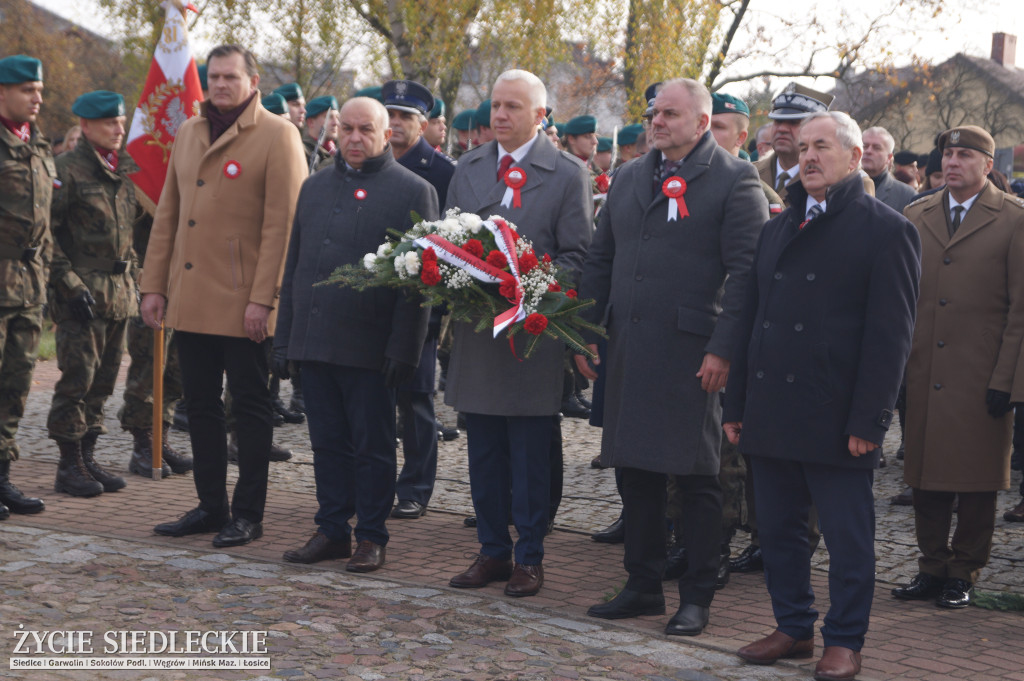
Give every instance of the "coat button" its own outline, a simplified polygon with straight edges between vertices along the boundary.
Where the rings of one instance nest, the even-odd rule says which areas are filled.
[[[200,179],[198,180],[197,181],[197,186],[200,187],[204,186],[205,183],[204,180]]]
[[[192,269],[193,266],[192,263],[188,262],[184,266],[186,270],[188,270]]]
[[[791,374],[787,374],[789,375],[786,375],[785,379],[787,383],[793,383],[795,380],[795,376]]]
[[[638,281],[642,281],[644,277],[640,274],[639,274],[635,276],[635,280]]]
[[[937,346],[940,348],[944,348],[945,344],[943,340],[942,342],[941,340],[937,342]]]
[[[642,238],[645,240],[649,240],[651,237],[651,235],[646,233],[642,235]]]
[[[814,281],[816,277],[815,273],[808,273],[806,276],[807,281]]]
[[[317,306],[313,306],[311,309],[311,313],[314,314],[318,314],[319,310],[319,309]]]
[[[188,226],[193,227],[191,226],[195,226],[195,220],[190,219],[188,222]]]
[[[766,320],[766,321],[763,322],[762,326],[764,329],[768,329],[770,326],[770,322]]]
[[[764,371],[760,370],[756,372],[755,376],[759,379],[763,379],[764,377]]]
[[[940,306],[944,306],[947,305],[947,299],[943,299],[945,298],[939,300],[939,304]]]
[[[781,272],[775,272],[773,276],[775,280],[780,280],[784,277],[783,276]]]
[[[943,263],[947,265],[951,263],[951,258],[947,257],[946,256],[943,260]]]
[[[796,323],[794,326],[794,330],[798,332],[803,331],[804,327],[802,323]]]
[[[639,323],[640,319],[638,316],[634,316],[631,321],[634,323]]]
[[[942,386],[942,384],[937,383],[933,386],[935,390],[941,390]]]
[[[323,241],[324,246],[325,245],[329,245],[331,243],[331,239],[330,238],[325,238]]]

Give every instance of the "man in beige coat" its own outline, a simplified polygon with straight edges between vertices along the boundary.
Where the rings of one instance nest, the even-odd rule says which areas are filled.
[[[288,239],[299,189],[307,174],[298,130],[290,122],[267,112],[259,101],[257,64],[249,51],[234,44],[214,48],[207,61],[210,97],[200,115],[190,119],[179,129],[154,223],[141,285],[143,320],[155,329],[163,322],[176,331],[183,386],[187,399],[198,506],[176,521],[155,526],[154,531],[169,537],[219,531],[213,542],[215,547],[245,544],[261,536],[272,431],[272,411],[268,388],[268,362],[262,343],[273,328]],[[226,372],[238,432],[239,476],[229,510],[226,488],[227,448],[221,386]]]
[[[920,550],[919,573],[909,584],[892,590],[894,597],[911,601],[936,598],[940,607],[959,608],[969,605],[972,586],[990,557],[998,490],[1009,488],[1009,464],[1013,419],[1010,406],[1024,400],[1024,363],[1020,362],[1024,329],[1024,201],[1001,192],[986,179],[993,165],[994,141],[987,131],[971,125],[945,131],[938,139],[946,188],[906,206],[905,214],[919,229],[923,245],[921,288],[916,327],[907,372],[907,428],[904,478],[912,488],[917,537]],[[948,537],[956,498],[959,504],[958,521],[950,544]]]

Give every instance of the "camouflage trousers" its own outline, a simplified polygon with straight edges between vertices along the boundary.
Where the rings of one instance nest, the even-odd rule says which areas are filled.
[[[37,356],[42,327],[42,306],[32,307],[0,308],[0,461],[18,460],[18,448],[15,442],[15,436],[25,409]]]
[[[129,322],[127,330],[127,348],[131,360],[127,373],[124,394],[124,403],[118,414],[123,430],[147,430],[152,428],[153,416],[154,341],[155,331],[145,325],[140,317],[135,317]],[[181,376],[173,330],[167,328],[164,333],[163,402],[163,424],[170,424],[173,420],[175,406],[182,396]]]
[[[744,494],[745,490],[746,464],[737,447],[733,445],[723,436],[720,451],[720,466],[719,481],[721,485],[723,500],[722,536],[724,541],[732,537],[737,529],[745,527],[748,521],[748,501]],[[682,502],[675,476],[668,476],[666,514],[674,528],[681,528],[682,519]],[[681,538],[681,534],[676,531],[677,539]],[[752,508],[749,512],[752,516]]]
[[[47,424],[50,438],[59,441],[78,441],[88,432],[107,433],[103,420],[103,408],[106,400],[113,392],[116,382],[124,349],[128,320],[95,319],[87,322],[63,321],[58,326],[56,336],[57,362],[62,374],[56,385]]]

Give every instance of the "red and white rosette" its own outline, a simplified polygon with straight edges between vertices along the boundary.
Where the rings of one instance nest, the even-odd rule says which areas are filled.
[[[225,163],[223,170],[224,176],[230,179],[235,179],[240,176],[242,170],[241,165],[236,161],[230,160]]]
[[[507,188],[503,196],[501,203],[502,207],[508,207],[521,208],[521,188],[526,184],[527,176],[524,169],[514,166],[508,168],[503,178]]]
[[[686,180],[675,176],[670,176],[664,181],[662,187],[662,191],[668,199],[668,208],[667,221],[676,221],[677,217],[681,219],[690,216],[684,198],[687,187]]]
[[[527,317],[523,308],[524,291],[522,287],[512,231],[504,220],[483,221],[482,226],[493,234],[498,248],[505,257],[511,272],[506,272],[469,253],[436,234],[431,234],[417,239],[412,243],[423,248],[433,248],[439,259],[466,272],[479,281],[501,284],[507,282],[515,282],[515,297],[509,299],[512,307],[494,318],[493,335],[495,337],[510,325]]]

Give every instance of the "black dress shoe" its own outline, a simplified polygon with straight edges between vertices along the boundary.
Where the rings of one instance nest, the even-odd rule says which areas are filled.
[[[670,547],[668,551],[665,570],[663,576],[663,580],[677,580],[686,572],[688,565],[688,555],[685,547],[681,542],[677,542]]]
[[[903,600],[927,600],[936,597],[942,592],[945,581],[941,578],[925,573],[920,573],[913,578],[909,584],[892,589],[891,593],[893,597]]]
[[[591,539],[596,542],[613,544],[622,543],[624,540],[624,521],[621,515],[610,526],[603,530],[597,532],[591,535]]]
[[[682,604],[675,615],[671,618],[665,629],[666,635],[696,636],[700,634],[708,624],[709,618],[709,608],[690,604]]]
[[[590,410],[579,402],[574,395],[562,401],[560,411],[565,417],[586,419],[590,417]]]
[[[715,590],[721,590],[729,583],[730,577],[730,553],[727,546],[723,546],[723,551],[720,557],[719,569],[716,575]]]
[[[750,545],[735,559],[730,560],[729,567],[731,572],[742,573],[750,573],[763,571],[764,567],[763,563],[763,559],[760,546],[756,545]]]
[[[460,437],[461,432],[458,428],[452,427],[447,427],[438,420],[435,420],[435,424],[438,434],[438,439],[445,442],[452,441]]]
[[[940,595],[936,603],[937,606],[950,609],[959,609],[967,607],[970,603],[973,584],[963,579],[954,578],[945,582]]]
[[[279,397],[272,402],[274,411],[283,419],[284,423],[293,424],[301,424],[305,422],[305,414],[300,411],[294,411],[289,409]]]
[[[908,486],[899,494],[890,499],[890,505],[899,506],[913,506],[913,489]]]
[[[217,515],[212,514],[200,508],[196,508],[187,512],[176,521],[160,524],[154,527],[154,532],[161,535],[177,537],[203,533],[216,532],[220,531],[230,520],[227,514]]]
[[[299,549],[286,551],[283,555],[284,560],[290,562],[308,564],[332,559],[347,558],[351,557],[351,539],[347,538],[343,541],[336,541],[317,531],[303,547]]]
[[[471,516],[464,518],[463,523],[465,527],[471,528],[475,528],[477,525],[477,520],[476,516]]]
[[[592,402],[584,396],[583,392],[577,391],[574,394],[576,400],[583,406],[587,409],[592,409]]]
[[[400,500],[391,513],[391,517],[405,519],[414,519],[419,518],[426,513],[426,506],[414,500]]]
[[[649,615],[663,615],[665,611],[665,602],[663,594],[648,594],[625,588],[610,601],[592,606],[587,611],[588,616],[606,619],[621,619]]]
[[[222,529],[212,542],[214,547],[225,547],[245,545],[261,537],[263,532],[262,524],[258,522],[255,523],[243,518],[236,518],[228,525]]]
[[[606,468],[601,462],[599,454],[591,460],[590,467],[594,469],[602,470]]]

